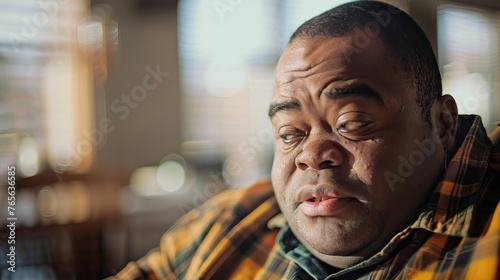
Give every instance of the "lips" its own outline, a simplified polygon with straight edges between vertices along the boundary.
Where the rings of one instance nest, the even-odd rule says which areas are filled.
[[[310,200],[302,202],[299,206],[300,210],[307,216],[313,217],[320,216],[335,216],[340,214],[350,203],[355,200],[351,198],[343,198],[333,197],[325,200],[319,201],[310,201]]]
[[[308,200],[306,201],[313,202],[319,202],[324,201],[326,200],[336,198],[334,197],[326,196],[322,196],[320,197],[315,197]]]
[[[307,216],[313,217],[320,216],[335,216],[341,214],[350,203],[356,199],[348,194],[341,192],[339,187],[332,184],[321,184],[319,185],[307,185],[299,191],[297,199],[300,203],[298,208]]]

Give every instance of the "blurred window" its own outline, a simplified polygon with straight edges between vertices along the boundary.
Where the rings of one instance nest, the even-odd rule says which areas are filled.
[[[499,41],[500,27],[499,14],[495,12],[464,6],[446,4],[438,7],[438,40],[439,62],[443,78],[443,93],[452,95],[457,101],[459,113],[464,114],[479,114],[482,118],[485,125],[490,131],[495,126],[494,122],[500,120],[499,109],[499,89],[498,85],[499,79]]]
[[[26,177],[34,175],[44,169],[48,161],[51,168],[61,171],[88,167],[93,151],[91,136],[85,137],[85,130],[89,135],[89,130],[92,126],[93,102],[91,98],[92,80],[86,57],[79,49],[77,38],[78,26],[87,14],[90,1],[84,0],[74,1],[0,0],[0,102],[0,166],[18,164],[18,174]],[[5,170],[0,170],[0,175],[5,175]]]

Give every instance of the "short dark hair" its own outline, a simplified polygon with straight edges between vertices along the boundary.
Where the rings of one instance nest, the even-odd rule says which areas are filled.
[[[421,28],[407,13],[389,4],[377,1],[356,1],[339,6],[325,12],[303,23],[293,34],[290,39],[289,44],[299,39],[318,37],[336,37],[345,35],[357,29],[371,36],[378,36],[390,49],[395,58],[395,62],[402,67],[417,92],[417,104],[421,107],[423,118],[430,123],[430,110],[434,101],[442,95],[442,87],[440,71],[430,42]]]

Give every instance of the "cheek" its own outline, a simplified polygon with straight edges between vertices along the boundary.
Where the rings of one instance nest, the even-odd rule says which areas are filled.
[[[385,141],[381,139],[373,139],[363,142],[362,144],[350,149],[352,154],[351,158],[349,160],[351,166],[354,173],[353,175],[367,186],[374,185],[378,182],[379,175],[382,171],[390,162],[386,162],[389,158],[383,155],[386,153]]]
[[[279,196],[284,193],[287,185],[290,180],[290,178],[295,166],[294,161],[289,155],[285,155],[281,153],[277,152],[275,154],[273,163],[271,171],[271,179],[276,195]]]
[[[292,173],[295,169],[295,159],[293,154],[289,153],[284,153],[277,151],[276,150],[274,157],[274,159],[271,172],[272,172],[272,178],[278,180],[278,179],[287,181],[286,180],[291,176]]]

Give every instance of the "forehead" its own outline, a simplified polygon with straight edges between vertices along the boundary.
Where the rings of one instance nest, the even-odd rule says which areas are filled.
[[[301,94],[320,94],[322,89],[329,85],[336,87],[348,87],[355,83],[369,87],[378,92],[389,92],[396,87],[403,86],[406,82],[406,75],[399,70],[386,44],[375,37],[371,37],[368,43],[360,39],[355,32],[342,37],[320,37],[299,39],[288,45],[282,55],[277,67],[275,79],[273,100],[294,97]]]
[[[276,74],[276,81],[278,86],[291,82],[295,79],[304,77],[321,64],[325,62],[335,63],[339,65],[347,65],[348,59],[343,59],[342,54],[346,53],[351,45],[351,41],[349,37],[340,37],[332,38],[316,37],[318,38],[303,39],[301,38],[287,45],[278,63]]]

